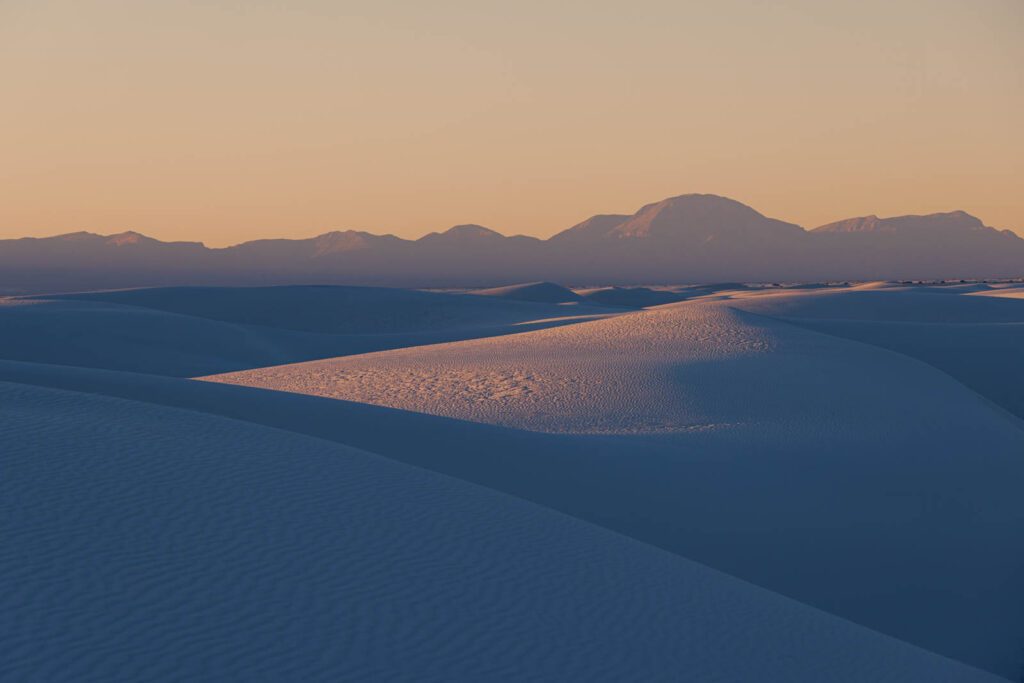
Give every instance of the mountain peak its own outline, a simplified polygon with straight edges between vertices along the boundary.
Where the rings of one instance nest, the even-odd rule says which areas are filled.
[[[654,202],[646,206],[665,204],[688,204],[723,205],[738,206],[753,211],[750,207],[737,200],[721,195],[709,193],[686,193],[666,198],[658,202]]]
[[[811,232],[829,232],[840,233],[863,232],[872,232],[879,231],[879,226],[882,220],[877,215],[873,215],[857,217],[842,220],[814,228]]]
[[[418,241],[425,241],[430,242],[439,240],[446,241],[456,240],[460,241],[490,239],[502,239],[505,237],[494,230],[475,224],[464,224],[454,226],[443,232],[433,232],[420,238]]]
[[[377,235],[364,231],[346,230],[344,231],[331,231],[312,238],[314,245],[314,256],[320,256],[332,253],[355,251],[368,248],[380,242],[398,240],[392,235]]]
[[[674,239],[685,236],[701,241],[710,241],[727,236],[740,236],[759,231],[764,228],[795,234],[803,230],[798,226],[768,218],[741,202],[722,196],[711,194],[687,193],[642,206],[633,216],[611,214],[594,216],[552,237],[555,242],[576,242],[588,239],[619,239],[626,240],[652,238]]]
[[[475,224],[464,224],[453,226],[442,234],[454,237],[467,238],[490,237],[502,237],[501,234],[491,229]]]
[[[63,241],[81,241],[103,239],[103,236],[87,231],[75,231],[77,232],[65,233],[51,237],[35,238],[26,238],[29,239],[49,239]]]
[[[799,226],[768,218],[745,204],[729,198],[710,194],[684,194],[643,206],[634,216],[613,228],[610,235],[622,239],[653,238],[676,238],[682,236],[701,241],[712,241],[723,238],[741,238],[758,236],[767,231],[791,235],[804,232]]]
[[[908,215],[884,218],[873,215],[842,220],[814,228],[813,233],[860,233],[873,232],[880,233],[932,235],[937,234],[956,234],[975,231],[992,230],[985,227],[980,219],[962,210],[924,215]]]
[[[159,241],[134,231],[129,230],[119,233],[110,235],[105,238],[106,243],[116,247],[134,245],[145,243],[155,243]]]

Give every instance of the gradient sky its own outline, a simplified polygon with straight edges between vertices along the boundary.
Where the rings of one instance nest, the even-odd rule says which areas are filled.
[[[810,227],[841,218],[964,209],[996,227],[1024,230],[1024,1],[1014,0],[544,1],[235,0],[0,0],[0,237],[134,229],[162,239],[192,239],[219,246],[269,236],[301,237],[349,227],[410,237],[472,221],[506,232],[547,236],[595,213],[630,213],[644,203],[691,191],[730,195],[770,215]]]

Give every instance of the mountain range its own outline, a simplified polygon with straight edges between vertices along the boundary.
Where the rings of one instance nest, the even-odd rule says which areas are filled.
[[[740,202],[714,195],[687,194],[646,205],[632,215],[596,215],[545,240],[524,236],[507,236],[478,225],[460,225],[413,240],[352,230],[329,232],[312,238],[256,240],[224,248],[209,248],[198,242],[163,242],[132,231],[111,235],[77,232],[53,237],[0,240],[0,291],[10,294],[163,285],[351,284],[417,287],[486,287],[535,280],[553,280],[570,284],[653,284],[740,281],[745,282],[1018,277],[1024,275],[1024,240],[1009,230],[996,230],[963,211],[917,216],[851,218],[811,229],[767,217]]]

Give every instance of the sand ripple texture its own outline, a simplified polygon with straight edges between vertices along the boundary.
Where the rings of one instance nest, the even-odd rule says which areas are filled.
[[[485,340],[443,344],[219,375],[205,379],[343,399],[540,431],[582,433],[628,433],[681,432],[712,429],[729,425],[706,408],[708,386],[720,380],[703,371],[712,363],[770,353],[776,343],[770,331],[736,320],[736,314],[725,307],[674,305],[593,322]],[[735,381],[737,377],[723,376],[721,381]]]
[[[300,681],[683,680],[716,681],[987,681],[993,677],[545,508],[326,441],[213,416],[98,396],[0,383],[0,441],[2,448],[0,576],[0,629],[4,640],[0,679],[14,681]]]

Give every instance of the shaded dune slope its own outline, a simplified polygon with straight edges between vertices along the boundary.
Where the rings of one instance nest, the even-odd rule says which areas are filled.
[[[791,293],[735,300],[734,305],[744,310],[775,317],[806,328],[886,348],[921,360],[943,371],[1017,417],[1024,418],[1024,302],[1011,296],[999,297],[1000,292],[1014,293],[1014,289],[980,289],[973,287],[903,288],[861,294],[845,293],[823,293],[803,296]]]
[[[487,289],[473,290],[472,294],[508,299],[549,303],[563,303],[578,302],[582,300],[580,296],[571,290],[555,283],[547,282],[534,282]]]
[[[0,574],[9,589],[0,594],[0,623],[8,637],[0,674],[12,680],[174,679],[261,680],[712,680],[987,681],[994,677],[865,629],[591,525],[497,493],[321,440],[226,419],[119,399],[0,382],[0,435],[4,442],[4,543],[0,548]],[[120,431],[105,429],[116,414]]]
[[[223,415],[368,448],[398,460],[449,474],[552,507],[770,587],[932,649],[1011,676],[1018,665],[1019,612],[1013,608],[1020,588],[1014,574],[1021,563],[1015,549],[1020,523],[1015,494],[1019,477],[1003,455],[981,452],[983,472],[949,461],[951,453],[939,453],[937,470],[928,454],[917,454],[907,462],[887,463],[883,453],[860,466],[857,454],[790,454],[771,442],[751,451],[749,435],[682,443],[655,438],[540,434],[363,404],[228,385],[92,370],[0,362],[0,378],[8,381],[110,394]],[[981,509],[962,515],[971,498],[982,500]],[[877,440],[864,436],[866,448],[877,447]],[[931,510],[935,501],[949,499],[943,507]],[[961,478],[951,495],[950,478]]]
[[[481,301],[478,297],[378,288],[338,287],[286,287],[248,288],[197,287],[191,288],[164,288],[73,294],[42,298],[0,299],[0,358],[178,376],[192,376],[364,352],[507,333],[575,322],[580,317],[605,314],[608,310],[595,307],[566,308],[548,304],[513,301]]]
[[[629,308],[640,308],[677,302],[687,298],[687,295],[672,290],[658,290],[645,287],[602,287],[581,290],[577,292],[583,299],[589,302],[602,305]]]
[[[466,295],[377,287],[316,286],[278,286],[274,287],[174,287],[79,293],[45,297],[50,298],[96,301],[130,305],[229,322],[311,332],[342,334],[403,334],[478,327],[485,324],[500,325],[565,315],[565,308],[540,305],[546,301],[488,300]]]
[[[555,507],[575,506],[572,512],[925,647],[1011,676],[1021,668],[1024,616],[1013,606],[1024,600],[1024,552],[1017,540],[1024,531],[1024,505],[1018,493],[1024,478],[1024,433],[1020,422],[998,413],[967,388],[924,364],[896,354],[736,311],[725,302],[674,305],[565,328],[253,371],[214,379],[371,403],[530,430],[570,432],[606,445],[572,465],[537,464],[544,477],[561,466],[564,491],[532,493]]]

